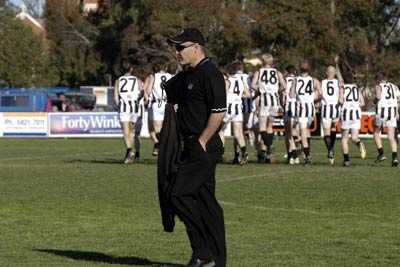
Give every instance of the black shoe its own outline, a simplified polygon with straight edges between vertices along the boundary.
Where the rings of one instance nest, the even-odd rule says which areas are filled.
[[[271,164],[272,162],[272,154],[267,154],[265,158],[265,163],[267,164]]]
[[[214,261],[212,260],[203,260],[196,258],[192,258],[186,267],[214,267],[216,266]]]
[[[240,158],[239,163],[241,165],[247,164],[248,162],[248,153],[246,152],[245,154],[244,152]]]
[[[311,165],[311,158],[309,157],[305,157],[304,161],[303,166]]]
[[[134,158],[135,154],[134,156],[134,152],[130,151],[132,152],[127,152],[123,163],[126,164],[130,164],[134,163],[135,159]]]
[[[375,159],[375,163],[379,163],[385,161],[387,158],[382,154],[383,155],[378,155],[376,161]]]
[[[260,163],[265,163],[266,157],[266,153],[264,152],[260,152],[262,153],[258,153],[257,158],[257,162]]]
[[[392,167],[398,167],[399,166],[399,162],[398,159],[394,159],[392,162]]]
[[[232,164],[239,164],[241,160],[239,153],[235,153],[235,156],[233,160],[232,159]]]

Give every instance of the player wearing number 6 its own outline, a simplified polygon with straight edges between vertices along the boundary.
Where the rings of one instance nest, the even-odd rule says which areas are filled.
[[[269,54],[264,54],[262,58],[264,66],[260,70],[255,72],[252,82],[252,88],[258,91],[259,97],[258,104],[259,126],[260,134],[264,143],[267,147],[266,163],[271,163],[272,146],[274,134],[273,129],[273,124],[274,118],[277,114],[280,107],[279,95],[280,89],[285,90],[286,88],[286,82],[281,72],[279,72],[273,65],[274,60],[273,56]]]
[[[376,84],[375,88],[376,96],[375,103],[377,104],[376,111],[374,126],[374,137],[376,145],[378,149],[378,155],[376,161],[378,163],[386,159],[384,155],[382,143],[380,134],[382,127],[387,126],[387,134],[390,144],[392,152],[392,166],[397,167],[399,164],[397,154],[397,143],[395,139],[395,133],[397,122],[398,110],[397,112],[398,90],[399,90],[397,86],[387,81],[382,73],[378,73],[376,77]]]
[[[328,151],[328,159],[331,165],[335,164],[334,163],[334,147],[336,139],[336,125],[339,119],[340,115],[339,97],[340,89],[343,85],[336,77],[336,68],[332,66],[328,66],[326,73],[327,76],[326,79],[322,80],[321,89],[321,113],[322,123],[324,135],[324,141]]]
[[[315,115],[315,109],[314,102],[319,96],[319,92],[321,91],[321,87],[320,82],[316,79],[310,76],[310,66],[309,61],[305,60],[300,63],[300,76],[296,77],[291,89],[290,97],[296,97],[298,105],[297,106],[298,110],[297,111],[298,120],[300,131],[301,136],[301,140],[305,157],[304,165],[311,164],[310,149],[309,145],[310,145],[309,139],[310,135],[309,127],[310,127]]]
[[[135,152],[131,150],[134,142],[134,136],[135,124],[137,121],[140,114],[140,109],[139,100],[143,97],[142,86],[141,81],[137,77],[133,75],[134,70],[133,66],[129,65],[128,70],[126,74],[122,76],[116,81],[114,89],[114,103],[118,106],[119,116],[120,122],[123,130],[123,134],[126,147],[126,153],[124,161],[125,164],[134,163]]]

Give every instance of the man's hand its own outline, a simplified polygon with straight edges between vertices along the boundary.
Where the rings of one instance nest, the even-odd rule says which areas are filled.
[[[200,138],[198,140],[199,143],[202,147],[205,153],[206,151],[207,153],[206,148],[206,142]]]

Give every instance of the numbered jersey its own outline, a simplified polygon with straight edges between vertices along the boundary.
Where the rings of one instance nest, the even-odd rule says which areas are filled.
[[[152,93],[152,97],[154,102],[159,102],[166,101],[166,94],[162,88],[162,84],[168,81],[173,75],[164,72],[154,73],[154,81]]]
[[[274,68],[261,68],[259,71],[259,79],[258,83],[259,89],[261,93],[273,94],[277,94],[279,90],[279,86],[278,71]]]
[[[286,102],[296,102],[296,97],[293,97],[293,99],[290,95],[290,92],[294,82],[296,79],[296,77],[294,76],[289,76],[285,78],[287,86],[285,94],[286,96]]]
[[[337,79],[329,80],[326,79],[322,81],[321,87],[323,99],[322,104],[325,105],[335,105],[338,103],[339,99],[339,82]]]
[[[312,77],[310,76],[304,76],[306,77],[298,76],[300,77],[296,77],[296,85],[295,90],[297,98],[297,100],[301,103],[312,103],[314,102],[315,94],[314,81]]]
[[[343,98],[344,96],[343,103],[343,108],[360,108],[360,93],[357,85],[353,84],[345,84],[344,87],[344,93]]]
[[[126,104],[133,103],[138,101],[140,97],[140,93],[139,80],[137,77],[130,75],[126,75],[121,77],[120,77],[118,81],[118,91],[120,99],[120,103],[122,102]]]
[[[245,84],[242,78],[239,74],[235,74],[235,75],[229,77],[230,86],[229,87],[227,94],[227,102],[230,103],[241,103],[244,90],[245,90]]]
[[[387,82],[383,83],[380,83],[379,85],[381,89],[381,97],[378,103],[378,108],[393,107],[397,107],[398,103],[398,87],[395,85],[391,83]]]

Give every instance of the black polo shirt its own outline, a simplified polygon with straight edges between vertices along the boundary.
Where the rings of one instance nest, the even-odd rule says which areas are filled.
[[[212,62],[209,58],[205,58],[195,67],[181,72],[169,80],[163,87],[165,89],[169,103],[178,104],[177,118],[178,117],[179,130],[183,136],[190,136],[192,135],[199,136],[207,126],[208,120],[211,113],[218,113],[226,111],[226,95],[225,82],[222,74]]]

